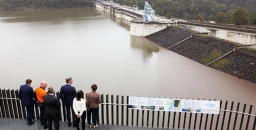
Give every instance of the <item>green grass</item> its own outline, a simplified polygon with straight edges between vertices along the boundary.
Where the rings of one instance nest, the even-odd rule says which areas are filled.
[[[249,51],[256,51],[256,48],[248,48]]]
[[[217,50],[213,50],[210,55],[206,56],[202,58],[201,57],[201,61],[204,65],[205,64],[209,63],[223,55],[223,53],[222,52]]]
[[[222,68],[226,65],[230,63],[230,60],[226,59],[221,59],[219,60],[214,63],[213,62],[213,67],[218,69]]]

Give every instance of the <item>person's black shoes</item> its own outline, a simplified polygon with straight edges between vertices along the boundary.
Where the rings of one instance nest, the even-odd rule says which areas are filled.
[[[71,123],[72,125],[71,121],[69,124],[68,122],[68,127],[71,127]]]
[[[28,123],[30,122],[27,122],[27,125],[31,125],[35,123],[33,120],[32,122]]]
[[[44,126],[44,129],[47,129],[48,127],[49,126]]]

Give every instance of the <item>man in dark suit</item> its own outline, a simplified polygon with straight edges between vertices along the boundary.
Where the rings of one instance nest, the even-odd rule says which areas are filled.
[[[19,97],[22,103],[22,104],[26,106],[27,114],[27,124],[30,125],[34,124],[34,120],[32,120],[33,115],[34,111],[34,100],[35,94],[32,87],[31,86],[32,81],[31,79],[27,79],[25,85],[21,85],[20,88],[19,93]]]
[[[60,109],[60,105],[61,105],[59,100],[58,98],[54,96],[54,91],[52,87],[49,87],[48,90],[48,94],[44,96],[45,112],[45,113],[47,117],[48,126],[49,130],[52,130],[52,121],[54,121],[54,124],[55,130],[59,130],[59,125]]]
[[[67,78],[66,77],[66,82],[67,84],[62,86],[60,90],[60,98],[62,99],[63,103],[66,107],[67,115],[68,125],[70,128],[71,124],[70,111],[70,107],[72,111],[73,127],[75,127],[75,116],[76,116],[73,109],[72,104],[73,106],[73,101],[76,96],[76,91],[75,87],[74,87],[70,85],[74,82],[73,81],[71,77]]]

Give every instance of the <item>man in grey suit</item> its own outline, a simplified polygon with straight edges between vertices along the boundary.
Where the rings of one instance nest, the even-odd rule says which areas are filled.
[[[59,130],[59,125],[60,109],[60,105],[61,105],[59,100],[58,98],[54,96],[54,91],[52,87],[49,87],[48,90],[48,94],[44,96],[45,110],[45,114],[47,117],[48,126],[49,130],[52,130],[52,121],[54,121],[54,124],[55,130]]]

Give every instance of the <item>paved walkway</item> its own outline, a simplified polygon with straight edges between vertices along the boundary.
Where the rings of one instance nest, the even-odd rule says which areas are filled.
[[[27,125],[26,122],[26,120],[18,119],[12,119],[4,118],[0,118],[0,130],[44,130],[43,127],[44,126],[41,126],[39,121],[36,121],[35,124],[31,125]],[[96,129],[99,130],[168,130],[166,129],[159,129],[153,128],[135,127],[127,127],[123,126],[107,125],[98,125],[100,126]],[[60,122],[60,130],[76,130],[75,128],[71,127],[67,127],[67,123],[63,122]],[[88,130],[89,130],[89,128],[85,128]],[[81,126],[81,123],[80,124]]]

